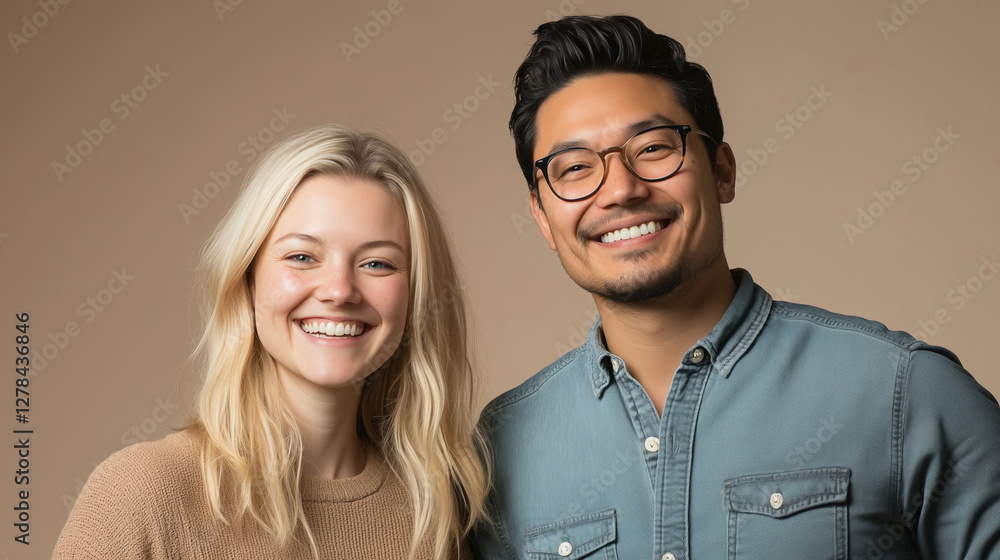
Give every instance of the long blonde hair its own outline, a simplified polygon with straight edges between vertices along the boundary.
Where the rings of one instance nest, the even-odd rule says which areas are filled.
[[[380,450],[411,496],[414,510],[413,555],[422,541],[431,540],[435,558],[449,557],[482,514],[488,476],[476,450],[482,444],[475,422],[473,374],[468,353],[464,294],[436,207],[412,164],[391,142],[376,134],[328,124],[299,133],[276,144],[253,166],[235,203],[211,237],[202,255],[205,330],[195,353],[204,362],[205,380],[197,401],[197,418],[191,427],[202,434],[200,465],[213,515],[227,524],[248,514],[283,546],[291,542],[301,526],[315,555],[319,550],[304,513],[300,489],[302,442],[296,425],[282,397],[273,362],[255,334],[249,272],[253,259],[296,187],[309,177],[325,173],[380,183],[401,204],[407,219],[410,249],[409,313],[400,347],[382,358],[389,361],[361,391],[358,425],[359,433]],[[226,496],[234,499],[235,511],[223,511]]]

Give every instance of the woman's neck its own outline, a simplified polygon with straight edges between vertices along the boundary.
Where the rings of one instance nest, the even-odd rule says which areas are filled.
[[[304,475],[335,479],[352,477],[361,473],[365,465],[364,447],[357,430],[357,419],[360,402],[360,386],[352,386],[335,389],[323,389],[307,383],[297,383],[295,379],[281,376],[285,398],[299,429],[303,446],[302,467]]]

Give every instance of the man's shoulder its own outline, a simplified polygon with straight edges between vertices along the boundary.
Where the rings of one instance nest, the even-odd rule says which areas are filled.
[[[777,300],[772,303],[771,318],[774,322],[786,322],[790,324],[806,324],[815,327],[817,331],[833,336],[840,335],[858,335],[883,342],[901,349],[911,347],[919,341],[905,331],[891,330],[884,324],[878,321],[858,316],[840,313],[810,305]]]
[[[517,386],[501,394],[492,400],[484,409],[481,417],[486,420],[502,411],[527,407],[544,406],[548,393],[559,390],[555,387],[562,378],[570,376],[582,377],[573,372],[578,372],[585,353],[585,346],[580,346],[569,351],[553,362]]]
[[[807,339],[815,349],[819,347],[849,359],[857,360],[867,353],[878,352],[894,358],[895,362],[911,368],[915,365],[927,365],[940,372],[959,372],[967,376],[959,359],[951,350],[917,338],[905,331],[891,329],[881,322],[862,317],[838,313],[814,306],[789,302],[777,301],[772,306],[769,322],[771,326],[769,343],[781,340],[789,344],[801,344]],[[803,328],[809,331],[804,337],[793,336],[802,333]]]

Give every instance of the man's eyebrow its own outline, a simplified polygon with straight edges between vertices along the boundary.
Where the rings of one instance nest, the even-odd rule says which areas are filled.
[[[627,126],[624,130],[628,138],[641,131],[658,126],[676,124],[674,121],[662,115],[657,114],[647,119],[635,122]],[[583,139],[574,139],[560,142],[554,145],[549,152],[549,154],[572,148],[584,148],[589,147]]]

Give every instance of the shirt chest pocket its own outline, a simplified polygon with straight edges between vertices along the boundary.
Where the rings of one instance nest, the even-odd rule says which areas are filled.
[[[583,515],[536,527],[527,531],[525,550],[528,560],[587,559],[618,560],[615,549],[616,531],[616,514],[614,509],[603,512]]]
[[[850,469],[831,467],[746,476],[727,480],[724,484],[724,500],[728,515],[728,560],[740,560],[762,558],[808,558],[812,560],[848,560],[848,497]]]

